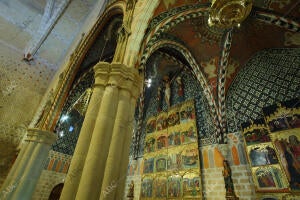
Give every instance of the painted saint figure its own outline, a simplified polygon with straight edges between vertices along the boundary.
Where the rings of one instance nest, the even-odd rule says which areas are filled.
[[[156,98],[158,106],[157,109],[158,112],[162,111],[161,110],[161,87],[158,87],[157,90],[157,94]]]
[[[237,198],[234,192],[234,187],[231,175],[231,170],[229,164],[227,160],[225,160],[224,159],[223,164],[224,169],[222,173],[224,178],[226,193],[226,199],[238,199],[238,196]]]
[[[183,85],[181,77],[177,77],[176,80],[176,81],[178,85],[178,95],[179,97],[183,97]]]
[[[127,197],[132,198],[134,197],[134,183],[132,179],[131,182],[128,186],[129,186]]]
[[[284,139],[276,140],[275,143],[277,148],[278,148],[281,161],[285,171],[292,190],[300,190],[300,144],[299,140],[296,135],[291,135],[287,138],[289,139]]]
[[[169,109],[170,107],[170,98],[171,94],[170,81],[168,76],[166,76],[164,77],[165,89],[165,100],[168,107]]]

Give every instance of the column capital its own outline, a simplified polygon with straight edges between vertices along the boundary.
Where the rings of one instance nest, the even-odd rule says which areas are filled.
[[[99,62],[94,66],[95,78],[95,87],[100,86],[115,86],[115,87],[129,91],[131,95],[135,98],[137,98],[142,88],[142,80],[143,80],[137,69],[132,67],[128,67],[127,65],[120,63],[115,63]]]
[[[141,92],[142,84],[142,79],[138,72],[138,69],[132,67],[128,67],[127,65],[120,63],[112,63],[111,66],[111,71],[108,83],[108,85],[114,85],[121,89],[128,90],[134,98],[137,98],[140,92]]]
[[[95,78],[95,86],[105,86],[107,84],[110,71],[110,63],[104,62],[99,62],[94,66]]]
[[[37,129],[33,128],[31,128],[26,131],[28,132],[25,141],[29,141],[38,143],[42,143],[46,144],[51,145],[57,140],[57,136],[52,132],[44,130]]]

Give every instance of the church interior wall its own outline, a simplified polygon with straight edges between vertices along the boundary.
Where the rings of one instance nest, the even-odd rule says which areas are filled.
[[[282,100],[290,99],[297,96],[299,91],[299,75],[298,77],[299,68],[298,49],[270,49],[257,53],[249,60],[244,69],[240,71],[229,90],[227,100],[230,103],[240,104],[239,108],[233,107],[238,110],[242,107],[249,111],[249,115],[246,113],[238,119],[233,118],[232,115],[228,115],[229,124],[240,124],[244,121],[261,117],[261,108]],[[206,105],[201,96],[201,89],[191,73],[187,70],[178,75],[181,76],[184,87],[184,99],[180,99],[177,93],[178,86],[174,81],[171,85],[171,101],[173,106],[187,99],[195,99],[200,154],[201,164],[201,171],[203,182],[203,197],[207,199],[217,200],[225,198],[225,187],[222,173],[223,169],[223,156],[218,149],[219,145],[214,142],[206,143],[201,142],[202,139],[210,135],[210,132],[206,133],[209,129],[202,126],[209,124],[209,118],[203,116],[209,116],[209,113],[204,113],[202,107]],[[227,158],[231,166],[232,176],[236,194],[241,200],[258,199],[248,162],[245,153],[245,147],[240,125],[236,126],[230,126],[230,132],[227,136],[227,140],[229,152]],[[135,185],[135,199],[138,199],[140,195],[141,182],[143,163],[137,165],[136,163],[142,162],[144,141],[142,139],[140,153],[137,161],[131,159],[128,168],[127,179],[125,189],[128,193],[129,186],[132,180]],[[152,98],[147,103],[146,119],[159,113],[157,110],[158,105],[155,92],[151,94]],[[253,97],[246,97],[243,101],[237,100],[238,96],[244,93],[240,91],[248,84],[253,91],[246,94]],[[248,98],[252,99],[256,99],[257,107],[253,107],[250,102],[248,103]],[[168,111],[167,105],[163,97],[162,107],[162,111]],[[271,100],[262,101],[259,97],[265,95]],[[157,80],[154,80],[152,87],[157,87]],[[153,74],[150,69],[147,73]],[[146,131],[144,126],[143,131]],[[268,72],[270,75],[266,76]],[[269,71],[273,68],[272,72]]]
[[[104,12],[104,2],[90,1],[88,3],[75,0],[71,2],[39,49],[33,60],[27,62],[22,59],[26,47],[37,35],[36,31],[40,26],[46,1],[25,1],[13,0],[11,1],[2,1],[0,8],[0,21],[2,30],[0,34],[0,50],[1,54],[0,59],[0,107],[1,111],[0,118],[0,184],[1,185],[5,178],[19,151],[19,147],[26,133],[26,129],[32,120],[48,88],[56,84],[60,68],[63,68],[64,63],[69,61],[68,55],[72,52],[82,37],[80,33],[88,32],[94,24],[89,21],[85,22],[89,14],[97,20],[99,13]]]
[[[0,70],[0,105],[1,109],[0,120],[0,135],[1,133],[0,142],[1,161],[0,168],[0,186],[19,150],[19,145],[26,133],[26,129],[34,115],[48,85],[54,75],[55,70],[50,68],[37,59],[37,64],[31,65],[20,60],[20,51],[7,46],[0,45],[0,49],[1,53],[0,60],[1,65]]]
[[[255,37],[251,34],[244,34],[255,24],[257,19],[252,18],[245,22],[245,26],[232,32],[237,36],[233,41],[232,54],[228,61],[229,74],[225,79],[227,133],[227,157],[220,150],[220,146],[215,138],[216,132],[208,101],[200,84],[191,71],[190,66],[180,66],[172,61],[161,51],[160,59],[165,61],[157,62],[152,60],[151,55],[147,62],[145,79],[152,78],[152,86],[146,90],[143,124],[138,150],[135,156],[132,144],[127,174],[122,175],[120,179],[126,179],[125,186],[115,183],[110,186],[105,193],[120,187],[125,187],[125,195],[123,199],[127,198],[130,183],[134,181],[134,199],[140,199],[144,163],[143,163],[146,123],[149,118],[169,109],[165,97],[163,75],[180,76],[184,87],[183,96],[179,95],[179,85],[175,80],[171,84],[171,107],[193,98],[195,102],[196,119],[202,184],[202,194],[204,199],[211,200],[224,199],[226,193],[223,174],[223,159],[228,160],[232,171],[232,178],[236,195],[242,200],[253,200],[258,198],[245,151],[245,145],[241,130],[241,123],[263,117],[262,108],[283,101],[300,97],[300,57],[299,44],[297,33],[293,33],[273,24],[266,25],[268,32],[284,38],[273,43],[272,38],[265,43],[253,46],[254,42],[265,40],[268,34]],[[69,63],[73,50],[80,44],[103,11],[105,4],[111,5],[118,0],[102,1],[94,0],[89,4],[74,0],[66,10],[61,18],[38,51],[35,60],[27,62],[22,61],[22,55],[27,42],[34,35],[32,30],[37,29],[42,16],[42,5],[35,5],[35,10],[28,10],[25,18],[21,20],[21,13],[8,17],[1,13],[0,20],[7,31],[0,33],[0,92],[0,187],[18,154],[20,144],[26,134],[26,129],[29,125],[46,91],[58,82],[60,73]],[[208,25],[205,22],[207,16],[202,16],[198,19],[186,19],[182,17],[181,22],[175,25],[171,23],[170,28],[163,27],[159,20],[166,20],[168,10],[185,5],[186,1],[176,1],[171,0],[153,4],[151,9],[158,6],[154,13],[147,13],[147,21],[152,15],[157,17],[151,25],[160,25],[164,33],[153,35],[153,44],[156,40],[172,39],[186,45],[188,50],[192,46],[192,53],[203,68],[204,74],[210,86],[214,96],[218,91],[216,83],[219,75],[219,50],[224,34],[224,30],[214,29],[217,38],[212,38],[211,30],[206,32],[197,28]],[[53,130],[59,137],[49,154],[32,199],[48,199],[51,191],[57,184],[64,182],[72,157],[80,131],[81,125],[78,125],[75,135],[71,133],[68,137],[63,138],[56,126]],[[80,76],[89,71],[96,62],[100,60],[111,62],[115,53],[116,43],[121,19],[117,20],[117,26],[113,27],[111,41],[102,49],[105,38],[100,34],[85,55],[79,55],[83,61],[76,75],[72,74],[70,76],[82,82],[76,86],[71,86],[71,101],[67,98],[60,103],[64,104],[60,118],[65,114],[70,105],[75,102],[82,93],[93,85],[93,72],[84,78]],[[132,64],[135,59],[130,57],[132,52],[136,54],[140,53],[138,44],[128,44],[129,51],[125,53]],[[253,30],[254,35],[262,30],[265,22],[259,22]],[[161,106],[157,100],[157,89],[160,85],[163,89],[161,93]],[[135,131],[138,127],[138,109],[135,114]],[[138,11],[145,11],[141,5],[147,5],[140,2],[137,6]],[[147,34],[155,27],[149,27],[146,31],[146,23],[142,22]],[[135,37],[141,40],[144,35],[141,30]],[[13,0],[17,9],[21,8],[19,0]],[[172,49],[173,59],[182,61]],[[84,115],[74,119],[82,123]],[[240,51],[239,43],[245,48],[245,52]],[[204,45],[199,49],[195,41]],[[198,1],[190,0],[187,4],[193,4]],[[189,29],[183,34],[179,33],[185,28]],[[137,27],[138,23],[134,21],[133,27]],[[205,53],[205,47],[209,48],[213,47]]]
[[[67,173],[71,160],[72,156],[55,151],[51,150],[49,153],[48,158],[44,165],[44,169],[40,177],[32,199],[35,200],[48,200],[50,194],[53,188],[60,183],[63,183]]]

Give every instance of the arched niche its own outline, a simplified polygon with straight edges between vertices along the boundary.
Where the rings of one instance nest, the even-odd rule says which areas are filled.
[[[63,103],[60,115],[56,124],[54,131],[58,136],[58,139],[53,146],[53,150],[70,155],[73,155],[80,132],[81,127],[84,120],[85,112],[87,108],[92,91],[92,89],[94,82],[94,75],[93,66],[100,61],[111,62],[113,58],[117,45],[118,31],[122,24],[123,16],[122,14],[118,14],[111,17],[93,39],[92,43],[86,53],[75,74],[69,90]]]
[[[202,141],[206,143],[214,143],[213,139],[212,139],[215,127],[212,123],[211,115],[209,111],[209,106],[206,98],[203,93],[203,88],[195,76],[191,66],[190,61],[185,54],[175,48],[176,45],[167,45],[167,44],[159,47],[154,50],[145,62],[144,73],[145,81],[144,98],[143,102],[144,106],[143,111],[143,118],[141,134],[139,140],[135,145],[139,145],[139,156],[143,155],[143,146],[146,133],[145,129],[145,125],[150,116],[155,116],[159,111],[157,110],[165,111],[168,109],[165,97],[165,88],[164,77],[168,75],[170,80],[171,94],[170,101],[171,107],[187,100],[191,99],[195,99],[195,105],[198,136],[201,145]],[[179,85],[176,79],[180,76],[184,89],[183,96],[179,96]],[[160,92],[161,101],[160,106],[157,99]],[[151,85],[147,87],[147,85],[147,84],[151,78]],[[138,112],[136,112],[136,120],[140,120],[138,117]],[[157,108],[161,106],[161,110]],[[159,93],[159,87],[161,90]]]
[[[58,184],[52,189],[50,194],[48,200],[59,200],[59,199],[61,195],[62,190],[64,185],[64,183],[60,183]]]

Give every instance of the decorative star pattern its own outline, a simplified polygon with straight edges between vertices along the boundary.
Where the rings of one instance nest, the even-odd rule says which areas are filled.
[[[243,69],[239,73],[229,89],[226,104],[227,108],[228,128],[229,132],[234,132],[240,129],[240,124],[249,120],[263,117],[261,109],[266,106],[279,102],[291,99],[300,96],[300,49],[270,49],[261,52],[252,57]]]

